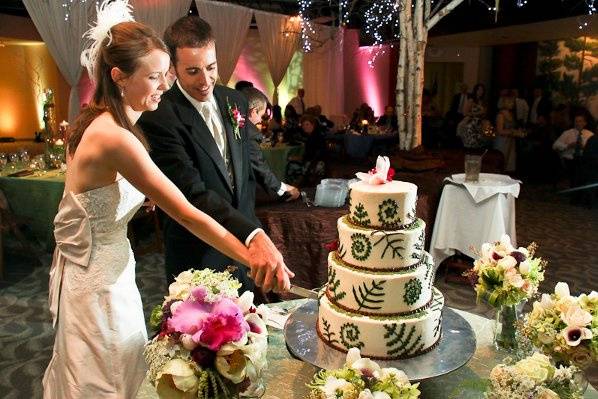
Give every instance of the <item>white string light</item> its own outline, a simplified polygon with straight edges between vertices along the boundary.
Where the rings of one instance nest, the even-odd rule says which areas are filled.
[[[316,32],[312,23],[307,16],[310,5],[311,7],[312,0],[299,0],[299,13],[301,28],[301,38],[303,51],[307,53],[312,51],[312,44],[310,38],[315,36]]]
[[[74,3],[85,3],[88,1],[86,0],[66,0],[61,4],[65,11],[65,19],[63,20],[67,21],[70,19],[71,9]],[[100,5],[99,4],[99,0],[96,0],[96,6]]]
[[[395,31],[395,38],[400,38],[399,25],[399,16],[401,8],[396,1],[386,0],[374,2],[366,11],[364,15],[365,21],[365,25],[364,29],[366,34],[373,38],[374,42],[370,60],[368,62],[368,67],[373,68],[375,62],[378,57],[387,53],[382,44],[384,40],[384,32],[386,28],[390,28]]]

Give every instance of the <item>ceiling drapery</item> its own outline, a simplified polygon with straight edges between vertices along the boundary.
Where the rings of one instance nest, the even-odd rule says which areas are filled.
[[[166,28],[178,19],[186,15],[190,8],[192,0],[171,0],[167,1],[161,0],[130,0],[133,9],[135,20],[150,26],[162,37]]]

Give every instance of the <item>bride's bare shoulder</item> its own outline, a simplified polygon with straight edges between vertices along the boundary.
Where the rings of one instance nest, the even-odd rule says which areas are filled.
[[[83,137],[88,142],[103,146],[117,141],[128,131],[117,124],[109,113],[103,113],[92,121],[85,131]]]

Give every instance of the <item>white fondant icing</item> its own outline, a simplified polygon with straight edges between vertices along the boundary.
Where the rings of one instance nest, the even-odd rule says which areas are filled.
[[[335,307],[329,301],[326,296],[321,297],[319,305],[318,330],[320,335],[329,345],[345,351],[353,347],[360,347],[362,356],[378,358],[399,358],[412,357],[425,352],[435,345],[441,335],[441,316],[444,298],[440,292],[434,288],[434,305],[428,309],[409,317],[394,318],[377,318],[348,313]],[[396,334],[403,333],[400,339],[393,344],[392,340],[398,336],[389,332],[393,327]]]
[[[328,259],[329,271],[329,279],[332,274],[338,282],[333,292],[327,294],[334,299],[335,294],[346,293],[332,301],[340,306],[358,312],[378,314],[403,314],[413,312],[430,304],[432,296],[431,280],[433,276],[433,264],[431,256],[425,252],[425,259],[421,266],[412,271],[404,273],[374,273],[350,268],[349,266],[340,264],[335,258],[335,253],[331,252]],[[407,284],[414,285],[415,280],[419,281],[420,291],[416,301],[410,304],[413,298],[406,294]],[[328,288],[332,289],[329,283]]]
[[[367,227],[385,227],[389,222],[393,222],[397,225],[407,225],[413,222],[415,218],[415,209],[417,194],[417,186],[411,183],[398,181],[392,181],[385,184],[377,185],[370,185],[364,182],[357,182],[350,185],[350,216],[353,221],[362,222],[361,224]],[[381,205],[388,200],[392,200],[397,206],[397,213],[389,219],[385,218],[381,219],[379,214]],[[363,208],[362,212],[367,212],[368,223],[363,222],[364,218],[358,217],[359,212],[355,209],[361,204]]]
[[[339,250],[342,260],[352,265],[374,269],[393,269],[407,267],[418,263],[423,255],[425,224],[422,219],[417,219],[417,223],[409,229],[384,231],[367,229],[348,223],[346,217],[340,217],[337,222],[339,237]],[[364,247],[353,247],[355,241],[360,240]]]

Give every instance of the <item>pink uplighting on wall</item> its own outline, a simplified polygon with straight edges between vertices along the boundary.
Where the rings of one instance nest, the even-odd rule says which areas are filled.
[[[361,103],[365,102],[372,107],[376,116],[381,116],[384,112],[384,108],[388,102],[389,71],[390,63],[390,58],[388,50],[385,54],[381,54],[377,57],[373,68],[369,67],[368,62],[372,57],[373,47],[359,47],[359,42],[358,31],[353,29],[349,29],[345,31],[344,42],[345,93],[350,94],[345,96],[345,111],[350,115]]]

